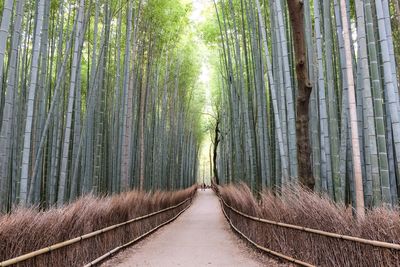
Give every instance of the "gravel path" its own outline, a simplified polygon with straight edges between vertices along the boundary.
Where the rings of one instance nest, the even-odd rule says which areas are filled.
[[[243,266],[247,267],[260,266],[284,266],[279,264],[274,260],[252,249],[233,233],[222,213],[218,199],[212,190],[199,191],[191,207],[172,223],[164,227],[146,239],[120,253],[101,266],[160,266],[164,267],[173,266]]]

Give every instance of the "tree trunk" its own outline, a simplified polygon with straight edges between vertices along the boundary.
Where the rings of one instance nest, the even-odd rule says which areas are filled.
[[[220,119],[218,115],[216,122],[215,131],[214,141],[213,152],[213,170],[214,180],[217,185],[219,185],[219,179],[217,167],[217,156],[218,144],[220,141],[219,135],[220,131],[219,129]]]
[[[308,78],[307,56],[306,51],[306,44],[304,28],[304,8],[302,0],[287,0],[292,25],[293,33],[296,63],[296,71],[298,84],[297,107],[296,126],[297,148],[298,169],[299,181],[304,185],[312,190],[314,189],[315,181],[312,173],[311,162],[311,151],[309,137],[309,104],[312,87],[311,83]]]

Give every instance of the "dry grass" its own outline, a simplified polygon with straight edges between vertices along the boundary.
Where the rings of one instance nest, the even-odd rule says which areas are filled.
[[[223,199],[234,208],[250,215],[276,221],[347,235],[393,243],[400,243],[400,212],[398,208],[392,209],[381,207],[367,212],[366,218],[362,221],[357,221],[352,215],[351,208],[332,202],[329,198],[315,194],[297,186],[293,186],[283,189],[282,195],[277,196],[269,191],[264,191],[258,200],[254,198],[249,188],[243,184],[233,186],[219,187],[218,190]],[[345,241],[258,222],[253,221],[238,215],[227,208],[225,210],[235,226],[257,243],[265,247],[303,261],[319,266],[400,266],[400,251],[374,247],[349,241]]]
[[[92,196],[86,196],[69,205],[59,209],[54,208],[44,212],[33,209],[18,209],[10,214],[0,216],[0,261],[12,258],[60,242],[74,238],[90,232],[175,205],[195,194],[196,188],[192,187],[185,190],[170,192],[161,192],[147,193],[134,191],[114,196],[101,198]],[[157,215],[119,228],[50,253],[45,254],[19,264],[19,266],[81,266],[100,256],[118,246],[128,242],[166,221],[170,219],[187,206],[188,202],[178,208],[167,211]]]

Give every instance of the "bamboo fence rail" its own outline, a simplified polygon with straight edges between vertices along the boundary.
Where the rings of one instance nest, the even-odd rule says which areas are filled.
[[[165,225],[170,223],[176,219],[185,211],[191,206],[189,205],[172,218],[167,221],[148,231],[142,235],[127,243],[117,247],[87,264],[83,267],[87,267],[94,266],[102,261],[108,257],[114,254],[120,250],[127,247],[144,238],[150,234],[154,232]]]
[[[345,235],[338,234],[330,232],[315,229],[284,223],[279,222],[260,218],[249,215],[237,210],[225,202],[225,200],[220,197],[222,204],[234,212],[242,216],[251,220],[268,224],[286,228],[293,229],[301,231],[315,234],[328,237],[339,239],[356,242],[369,245],[376,247],[386,248],[387,249],[400,250],[400,244],[391,243],[373,240],[366,239]]]
[[[315,267],[315,265],[310,264],[306,262],[301,261],[281,253],[271,250],[260,245],[255,242],[248,237],[243,233],[236,227],[234,225],[226,213],[224,208],[223,205],[227,205],[226,204],[222,198],[220,196],[220,201],[223,213],[231,227],[239,234],[254,246],[263,251],[285,260],[301,266],[310,267]]]

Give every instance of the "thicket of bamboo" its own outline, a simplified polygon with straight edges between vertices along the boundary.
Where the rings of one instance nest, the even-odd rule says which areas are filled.
[[[279,187],[288,182],[300,181],[319,192],[326,192],[334,201],[356,204],[357,194],[359,205],[363,199],[366,207],[378,206],[382,203],[396,205],[398,201],[400,180],[400,125],[399,114],[400,106],[398,73],[396,59],[399,49],[398,43],[400,14],[399,1],[375,0],[334,1],[330,0],[309,1],[255,0],[223,0],[214,2],[216,16],[211,19],[206,29],[213,28],[213,35],[207,35],[207,41],[218,48],[214,55],[218,71],[215,76],[218,81],[215,97],[215,128],[212,132],[214,143],[214,175],[221,184],[244,181],[256,192],[265,187]],[[299,78],[306,79],[307,92],[311,93],[309,101],[304,95]],[[299,34],[303,36],[300,50],[297,43]],[[304,53],[298,62],[297,49]],[[308,131],[298,127],[309,123]],[[299,64],[308,71],[298,72]],[[304,165],[308,166],[309,174],[304,174]],[[298,22],[297,29],[292,28],[294,22]]]
[[[15,204],[51,206],[55,203],[61,205],[89,192],[96,194],[117,193],[135,188],[146,189],[175,189],[188,187],[195,183],[197,170],[197,157],[202,134],[200,126],[200,113],[202,106],[202,97],[198,95],[196,82],[200,66],[199,54],[188,24],[189,6],[182,1],[164,0],[143,1],[139,0],[120,1],[51,0],[7,0],[0,3],[0,212],[8,212]]]
[[[364,220],[358,220],[353,217],[351,208],[333,202],[328,195],[319,195],[297,186],[285,187],[280,194],[267,190],[261,193],[257,200],[253,195],[250,189],[244,184],[217,187],[221,196],[232,207],[248,215],[289,224],[316,229],[339,234],[392,243],[400,244],[400,224],[399,220],[400,210],[386,207],[377,207],[367,212]],[[254,221],[245,218],[226,208],[227,214],[237,228],[252,240],[264,247],[284,254],[305,262],[319,266],[398,266],[400,261],[400,251],[381,248],[349,241],[327,237]]]
[[[0,217],[0,261],[6,260],[15,257],[64,241],[119,223],[163,209],[178,204],[188,198],[193,197],[196,191],[196,186],[187,189],[178,191],[159,191],[146,193],[138,191],[125,192],[118,195],[107,197],[98,197],[91,195],[80,198],[73,203],[60,208],[54,208],[44,211],[40,211],[35,208],[19,208],[11,213]],[[173,217],[191,203],[187,201],[184,205],[146,219],[126,225],[111,231],[52,252],[47,253],[23,262],[17,266],[80,266],[91,261],[113,249],[132,240]]]

